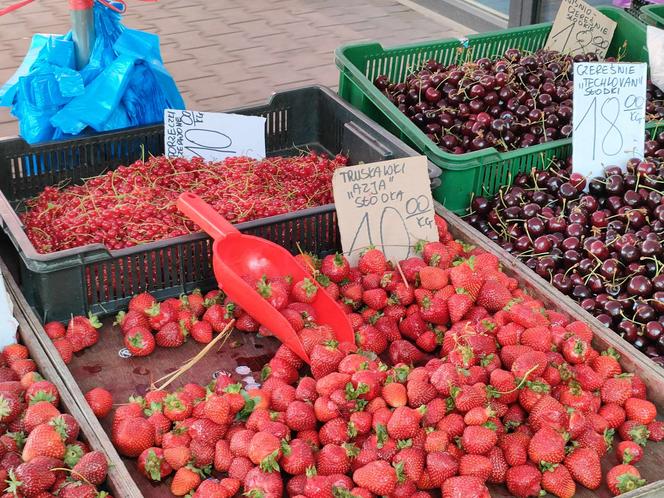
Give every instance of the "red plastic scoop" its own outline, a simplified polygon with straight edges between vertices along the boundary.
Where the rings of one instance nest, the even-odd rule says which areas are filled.
[[[195,194],[182,193],[177,202],[178,208],[213,238],[213,268],[218,283],[231,300],[236,303],[259,323],[267,328],[290,349],[309,364],[309,359],[299,338],[287,319],[241,277],[248,276],[259,279],[263,276],[274,277],[289,275],[296,281],[310,276],[287,250],[277,244],[258,237],[242,234],[222,216]],[[352,327],[346,315],[337,303],[321,288],[311,306],[316,310],[316,323],[331,326],[338,341],[354,342],[354,335]]]

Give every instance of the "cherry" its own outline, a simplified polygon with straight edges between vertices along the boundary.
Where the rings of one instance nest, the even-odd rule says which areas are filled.
[[[642,275],[637,275],[630,278],[627,285],[627,292],[633,296],[646,297],[650,295],[653,287],[651,281],[646,277]]]

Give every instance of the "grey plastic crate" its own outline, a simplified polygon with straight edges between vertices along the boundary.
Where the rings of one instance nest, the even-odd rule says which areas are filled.
[[[3,228],[18,253],[21,264],[21,285],[28,300],[43,320],[67,320],[70,315],[91,312],[104,315],[123,309],[132,295],[147,289],[161,299],[215,284],[211,265],[211,240],[203,233],[163,240],[112,252],[100,243],[48,254],[39,254],[27,237],[17,213],[25,200],[36,195],[45,187],[66,180],[74,183],[150,154],[163,154],[163,125],[131,129],[31,147],[19,138],[0,141],[0,214]],[[286,155],[306,147],[330,154],[345,153],[349,158],[349,164],[380,161],[416,155],[414,151],[378,126],[326,88],[315,86],[274,94],[265,105],[237,109],[229,112],[266,116],[266,147],[269,155]],[[239,224],[238,230],[275,241],[294,253],[300,250],[316,253],[340,247],[334,205],[327,205],[301,211]],[[429,163],[430,176],[433,182],[440,170]]]

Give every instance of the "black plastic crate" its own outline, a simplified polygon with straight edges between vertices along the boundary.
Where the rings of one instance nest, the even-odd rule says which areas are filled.
[[[130,296],[147,289],[161,299],[178,295],[198,287],[209,287],[215,283],[211,265],[211,240],[203,233],[158,241],[112,252],[100,243],[48,254],[39,254],[27,237],[17,213],[22,209],[23,201],[36,195],[45,187],[66,180],[74,183],[145,156],[163,154],[163,125],[129,129],[72,140],[31,147],[19,138],[0,141],[0,213],[4,228],[18,254],[21,264],[21,285],[28,300],[43,320],[66,320],[73,314],[111,314],[125,308]],[[266,105],[238,109],[229,112],[266,116],[266,147],[269,155],[285,155],[307,148],[331,154],[342,153],[349,155],[349,164],[380,161],[416,155],[414,151],[389,134],[326,88],[315,86],[274,94]],[[239,224],[240,231],[269,239],[296,253],[300,250],[316,253],[341,247],[333,204]],[[429,163],[430,177],[435,184],[440,170]]]

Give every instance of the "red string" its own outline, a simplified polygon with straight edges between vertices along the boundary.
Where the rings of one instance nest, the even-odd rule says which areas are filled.
[[[1,10],[0,11],[0,16],[4,15],[13,11],[17,10],[22,7],[30,3],[35,0],[23,0],[19,2],[9,6]]]

